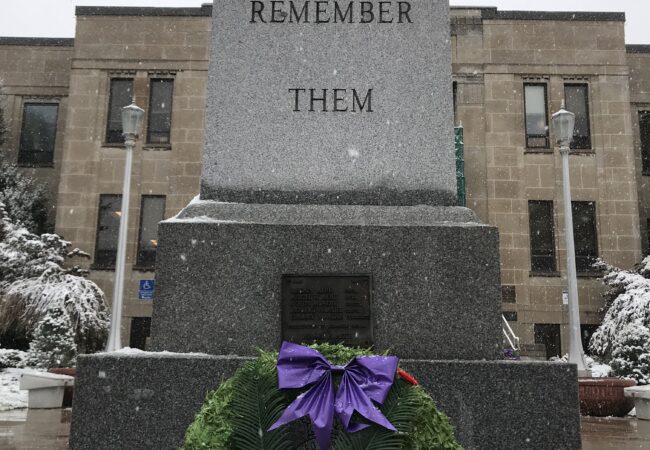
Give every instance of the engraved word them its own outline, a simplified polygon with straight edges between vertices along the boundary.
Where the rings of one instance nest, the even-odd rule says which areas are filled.
[[[373,112],[372,107],[372,89],[368,89],[365,96],[360,96],[355,89],[312,89],[292,88],[287,91],[294,94],[294,112],[300,112],[306,110],[310,112],[317,112],[316,105],[320,105],[319,112]],[[308,105],[310,109],[306,109]]]

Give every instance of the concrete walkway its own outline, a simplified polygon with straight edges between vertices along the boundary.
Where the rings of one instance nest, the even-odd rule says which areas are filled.
[[[62,450],[68,448],[71,409],[37,410],[22,409],[0,412],[0,450]],[[583,450],[627,450],[650,449],[650,421],[638,420],[634,418],[601,418],[583,417],[582,422],[582,434]]]

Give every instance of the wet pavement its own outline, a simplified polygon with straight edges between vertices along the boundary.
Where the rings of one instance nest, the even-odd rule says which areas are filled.
[[[68,448],[71,413],[71,409],[17,409],[13,410],[0,412],[0,450],[62,450]]]
[[[34,410],[21,409],[9,411],[0,412],[0,450],[38,450],[42,449],[57,450],[67,449],[69,434],[71,413],[71,409]],[[650,449],[650,421],[638,420],[632,417],[622,418],[608,418],[582,417],[582,436],[583,450],[625,450]]]
[[[583,417],[581,423],[581,430],[583,450],[619,450],[650,449],[650,421],[633,418],[629,417],[625,418],[618,418],[610,417],[606,418],[588,417]]]

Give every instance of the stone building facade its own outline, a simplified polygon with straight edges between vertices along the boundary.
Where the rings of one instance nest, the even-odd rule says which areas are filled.
[[[563,98],[578,112],[578,128],[570,161],[580,276],[578,281],[583,329],[586,335],[599,323],[602,287],[590,265],[596,256],[622,267],[632,267],[648,249],[648,218],[650,214],[649,173],[644,170],[650,138],[643,138],[646,111],[650,109],[650,54],[646,46],[625,46],[623,13],[560,13],[499,11],[494,8],[451,8],[451,30],[456,124],[464,127],[467,203],[484,221],[500,227],[503,312],[522,341],[524,354],[542,357],[566,352],[567,313],[562,301],[566,270],[563,228],[561,166],[549,125],[551,113],[559,109]],[[151,300],[139,299],[140,281],[154,279],[155,225],[159,219],[172,217],[199,192],[211,6],[196,8],[152,8],[78,7],[76,36],[63,55],[60,47],[47,47],[52,52],[39,57],[45,60],[54,57],[67,72],[59,116],[55,170],[60,170],[57,201],[56,231],[93,255],[92,276],[111,298],[124,157],[116,124],[116,111],[132,97],[146,110],[145,131],[135,147],[124,304],[124,344],[143,346],[152,305]],[[0,72],[16,64],[6,42],[0,40]],[[4,92],[14,104],[11,117],[19,117],[25,94]]]
[[[638,184],[639,206],[641,233],[641,244],[645,255],[650,254],[650,75],[650,45],[627,45],[627,62],[630,74],[631,118],[634,140],[636,176]]]
[[[9,162],[17,162],[25,173],[46,184],[51,192],[50,222],[54,224],[59,176],[62,164],[63,145],[65,137],[71,60],[73,53],[74,39],[0,37],[0,107],[4,112],[5,125],[8,131],[5,141],[0,147],[0,157]],[[43,118],[35,128],[31,126],[37,118]]]

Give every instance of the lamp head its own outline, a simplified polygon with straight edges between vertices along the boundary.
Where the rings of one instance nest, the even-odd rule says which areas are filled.
[[[571,141],[573,137],[573,133],[575,124],[575,114],[565,109],[564,100],[562,103],[561,109],[552,115],[552,124],[556,139],[556,140],[560,147],[569,147]]]
[[[122,108],[122,112],[121,114],[123,135],[127,138],[135,139],[139,134],[142,128],[144,115],[144,110],[137,106],[134,101],[133,103]]]

